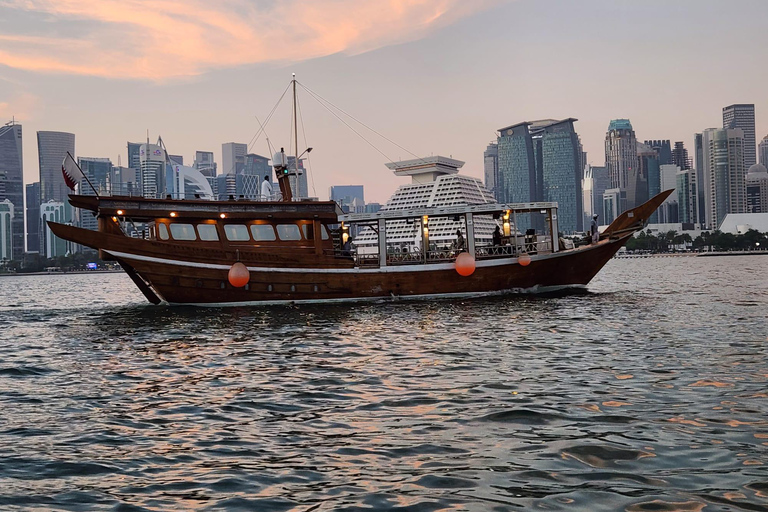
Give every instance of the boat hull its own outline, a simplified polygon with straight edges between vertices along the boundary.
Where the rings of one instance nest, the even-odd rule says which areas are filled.
[[[249,266],[250,278],[247,286],[238,288],[228,282],[229,266],[139,255],[118,251],[105,251],[118,261],[134,269],[163,300],[172,304],[217,305],[236,304],[260,304],[370,300],[394,298],[465,297],[520,292],[543,292],[570,287],[584,287],[627,240],[605,240],[596,245],[565,252],[534,256],[528,266],[521,265],[516,258],[507,258],[478,261],[474,273],[466,277],[458,275],[453,263],[399,266],[369,269],[361,268],[338,269],[326,268],[289,269],[277,267]]]

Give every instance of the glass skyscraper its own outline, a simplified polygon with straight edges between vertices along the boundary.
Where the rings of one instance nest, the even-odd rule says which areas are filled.
[[[756,141],[755,118],[755,104],[735,104],[723,108],[723,129],[741,129],[743,133],[743,143],[744,169],[747,169],[756,163]]]
[[[41,204],[51,200],[65,204],[70,191],[64,181],[62,171],[62,163],[67,152],[75,156],[75,135],[71,133],[50,131],[37,131],[41,196]]]
[[[13,206],[13,215],[10,219],[11,254],[13,260],[21,260],[24,250],[24,195],[23,172],[22,135],[22,126],[12,121],[0,127],[0,201],[8,200]]]
[[[40,252],[40,186],[39,181],[31,184],[26,184],[26,208],[27,230],[27,252]]]

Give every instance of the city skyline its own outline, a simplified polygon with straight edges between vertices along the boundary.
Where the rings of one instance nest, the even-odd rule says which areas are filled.
[[[566,0],[485,2],[469,7],[449,0],[409,4],[385,19],[387,29],[402,23],[392,34],[349,37],[315,52],[307,50],[307,39],[274,58],[252,57],[217,65],[188,63],[188,74],[164,76],[168,64],[159,52],[156,74],[131,71],[130,60],[113,67],[113,73],[95,73],[76,68],[56,69],[39,63],[40,29],[30,27],[44,14],[48,25],[70,34],[66,26],[91,23],[105,28],[116,22],[105,15],[30,11],[22,3],[8,2],[2,8],[8,16],[1,23],[8,46],[0,52],[0,115],[24,125],[24,183],[38,180],[37,149],[33,141],[36,131],[59,131],[77,134],[77,156],[104,157],[127,166],[126,142],[162,136],[170,151],[192,161],[196,151],[212,151],[221,167],[220,146],[226,142],[250,142],[295,71],[301,82],[416,155],[447,154],[466,161],[465,174],[483,177],[482,152],[496,136],[493,130],[521,120],[579,118],[577,129],[591,165],[603,166],[605,128],[611,119],[631,118],[638,140],[669,139],[693,148],[694,133],[722,126],[722,107],[739,103],[755,103],[757,141],[768,135],[768,105],[762,91],[767,73],[751,64],[768,56],[756,29],[768,13],[766,3],[748,0],[730,3],[682,0],[672,6],[660,1],[626,3],[586,0],[576,6]],[[382,156],[346,128],[300,88],[300,105],[306,127],[307,145],[314,148],[310,162],[310,194],[323,198],[331,184],[363,183],[372,201],[384,202],[402,181],[388,173],[384,163],[414,156],[361,129],[386,154]],[[289,147],[289,108],[284,103],[266,130],[273,145]],[[595,71],[600,63],[611,62],[611,75],[622,79],[622,87],[606,95],[610,81]],[[314,27],[317,37],[346,31],[321,23]],[[263,135],[248,152],[270,155]],[[218,8],[224,21],[232,18],[235,9],[227,3]],[[681,59],[686,62],[686,80],[674,80]],[[754,14],[734,20],[726,14],[735,8]],[[172,17],[177,2],[160,10],[160,19]],[[488,67],[489,58],[503,56],[504,66]],[[537,52],[525,52],[526,43],[536,40]],[[654,7],[665,16],[647,17],[647,9]],[[381,12],[389,13],[388,4],[373,2]],[[713,27],[719,30],[717,42],[708,37]],[[208,53],[222,48],[211,42]],[[355,26],[346,15],[344,27]],[[360,15],[362,28],[369,18]],[[732,52],[748,46],[749,52]],[[628,53],[632,59],[615,59]]]

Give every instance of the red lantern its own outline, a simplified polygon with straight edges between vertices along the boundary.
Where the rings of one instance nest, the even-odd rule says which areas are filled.
[[[524,266],[528,266],[531,262],[532,261],[531,256],[526,253],[524,253],[519,256],[518,261],[520,265]]]
[[[243,287],[248,283],[250,278],[249,271],[245,265],[240,262],[235,262],[230,269],[228,275],[228,279],[231,285],[235,287]]]
[[[456,257],[455,267],[457,272],[462,276],[470,276],[475,270],[475,258],[471,255],[469,253],[463,252]]]

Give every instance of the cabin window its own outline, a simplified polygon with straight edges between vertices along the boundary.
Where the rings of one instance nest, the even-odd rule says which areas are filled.
[[[250,227],[251,233],[255,241],[272,241],[276,240],[275,232],[273,226],[268,224],[252,224]]]
[[[218,235],[215,224],[198,224],[197,227],[198,234],[200,239],[204,241],[218,241]]]
[[[169,240],[169,234],[167,226],[163,223],[158,223],[160,224],[157,224],[159,236],[161,240]]]
[[[170,225],[171,234],[174,240],[196,240],[196,235],[194,227],[192,224],[174,223]]]
[[[243,225],[233,224],[225,224],[225,230],[226,236],[229,241],[249,241],[250,239],[247,226]]]
[[[307,223],[302,225],[302,230],[304,237],[308,240],[314,240],[314,232],[312,224]],[[329,235],[325,226],[321,224],[321,240],[329,240]]]
[[[301,234],[299,228],[296,224],[280,224],[277,226],[277,230],[279,238],[284,241],[288,241],[301,240]]]

